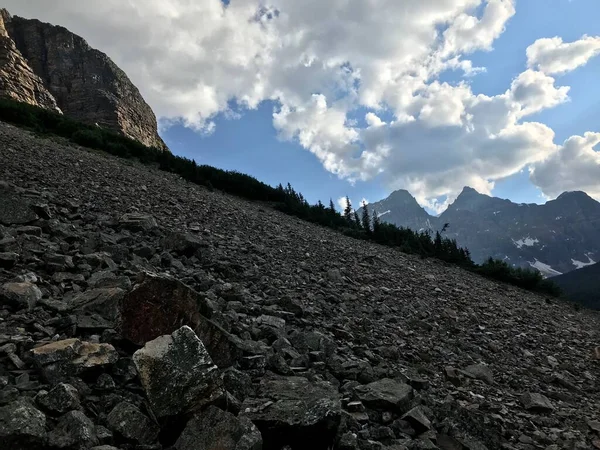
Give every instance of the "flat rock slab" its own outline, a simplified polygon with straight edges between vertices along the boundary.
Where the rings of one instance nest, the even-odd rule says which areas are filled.
[[[134,353],[133,360],[153,411],[157,417],[163,417],[172,416],[193,411],[205,405],[214,401],[223,395],[222,381],[217,367],[212,360],[203,344],[190,327],[184,326],[172,334],[159,337],[149,342],[141,349]]]
[[[312,382],[302,377],[269,377],[261,380],[256,397],[248,398],[242,404],[242,413],[250,418],[260,431],[263,437],[263,446],[264,450],[279,449],[286,445],[294,449],[326,449],[331,447],[341,419],[341,402],[337,391],[329,382]]]
[[[492,370],[488,366],[481,364],[473,364],[463,369],[463,373],[467,376],[471,378],[478,379],[486,383],[491,385],[494,381],[493,374]]]
[[[520,399],[522,404],[525,409],[530,411],[537,412],[552,412],[554,409],[554,407],[548,398],[541,394],[537,393],[524,393]]]
[[[38,287],[34,284],[29,282],[9,282],[0,286],[0,305],[5,304],[16,310],[25,308],[32,310],[40,299],[42,298],[42,293]]]
[[[214,406],[210,406],[204,411],[196,415],[187,423],[186,427],[174,446],[176,450],[261,450],[263,443],[261,434],[255,425],[251,422],[249,418],[242,415],[237,417]]]
[[[41,369],[42,373],[48,382],[53,384],[61,382],[64,378],[76,375],[86,370],[115,363],[118,359],[118,354],[113,346],[109,344],[100,344],[87,342],[73,338],[65,340],[53,342],[36,348],[31,351],[32,357],[37,366]]]
[[[389,378],[385,378],[362,386],[355,387],[355,393],[359,399],[366,407],[374,410],[387,411],[393,411],[402,414],[408,411],[412,399],[414,395],[412,387],[404,383]]]

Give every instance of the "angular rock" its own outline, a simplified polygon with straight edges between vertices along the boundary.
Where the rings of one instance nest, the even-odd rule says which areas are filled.
[[[371,409],[385,411],[393,411],[400,414],[404,413],[409,409],[410,403],[413,397],[413,388],[408,385],[392,379],[384,378],[384,379],[360,386],[355,388],[355,393],[362,403],[367,407]]]
[[[329,382],[313,382],[301,377],[269,377],[261,380],[256,397],[248,398],[243,402],[241,413],[249,417],[261,432],[264,441],[263,446],[264,450],[279,449],[285,445],[290,445],[293,449],[312,448],[317,450],[326,449],[332,446],[341,420],[341,405],[337,390]]]
[[[98,444],[99,442],[95,432],[95,425],[82,411],[70,411],[62,416],[59,420],[57,426],[48,434],[48,442],[51,447],[55,447],[61,449],[70,449],[85,450]]]
[[[133,359],[152,408],[157,417],[173,416],[181,413],[193,411],[205,405],[214,401],[223,395],[222,382],[217,367],[213,362],[202,342],[196,335],[191,328],[184,326],[170,335],[161,336],[149,342],[141,349],[134,353]]]
[[[410,423],[415,430],[420,434],[425,432],[431,429],[431,423],[424,413],[421,407],[416,406],[401,417],[405,420]]]
[[[554,407],[548,398],[543,395],[539,393],[529,393],[529,392],[522,395],[520,399],[522,404],[525,409],[535,412],[552,412],[554,409]]]
[[[491,369],[487,366],[482,364],[475,364],[467,367],[463,369],[463,373],[469,377],[481,380],[489,384],[493,384],[494,380],[493,377],[493,373]]]
[[[176,450],[261,450],[263,445],[261,434],[255,425],[246,417],[242,415],[237,417],[214,406],[209,406],[206,410],[196,415],[187,423],[186,427],[174,446]]]
[[[126,402],[121,402],[115,406],[108,416],[107,421],[109,428],[114,432],[126,439],[141,444],[152,444],[157,438],[160,430],[158,426],[145,415],[133,404]]]
[[[207,318],[211,315],[212,310],[208,302],[195,291],[178,280],[147,274],[144,280],[123,298],[118,327],[123,337],[138,345],[142,345],[155,338],[172,333],[182,325],[186,325],[193,329],[204,345],[215,363],[222,368],[231,366],[241,357],[244,351],[244,343]]]
[[[69,307],[75,314],[77,318],[77,323],[80,328],[112,328],[116,325],[116,321],[118,317],[120,305],[125,294],[123,290],[119,288],[100,288],[98,289],[92,289],[77,295],[70,300]]]
[[[10,269],[14,267],[17,263],[19,259],[19,254],[12,252],[0,252],[0,268],[6,269]]]
[[[101,344],[82,341],[74,338],[55,342],[33,349],[31,353],[34,361],[48,382],[53,383],[60,383],[64,377],[76,375],[87,370],[115,363],[118,358],[118,354],[112,345],[108,344]]]
[[[133,213],[123,214],[119,220],[119,223],[122,228],[128,229],[132,231],[149,231],[157,227],[158,225],[154,217],[150,215],[139,214]]]
[[[63,413],[80,408],[80,403],[79,394],[76,388],[69,384],[65,383],[59,383],[46,393],[40,393],[36,398],[37,403],[46,410],[55,413],[63,414]]]
[[[30,402],[22,398],[0,408],[0,442],[3,448],[14,450],[21,450],[40,449],[45,448],[46,436],[46,418],[44,414],[33,406]]]
[[[29,202],[18,194],[8,186],[4,184],[0,184],[0,224],[7,225],[17,225],[30,223],[38,219]]]
[[[163,238],[160,243],[161,247],[165,250],[174,252],[174,253],[188,257],[199,256],[199,252],[202,247],[208,246],[198,237],[189,233],[172,232]]]
[[[42,293],[38,287],[34,284],[29,282],[9,282],[0,286],[0,304],[4,304],[16,310],[27,308],[31,311],[42,297]]]

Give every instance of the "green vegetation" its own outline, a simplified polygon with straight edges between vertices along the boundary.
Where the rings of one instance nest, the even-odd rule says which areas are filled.
[[[433,238],[428,232],[417,232],[380,221],[376,214],[370,216],[367,205],[363,205],[362,218],[353,209],[347,197],[347,208],[340,215],[336,210],[332,200],[326,208],[320,201],[313,206],[289,184],[285,188],[281,185],[275,188],[237,171],[227,171],[205,165],[197,165],[196,161],[154,148],[149,148],[136,141],[97,126],[87,125],[51,111],[5,99],[0,99],[0,119],[45,135],[56,135],[83,146],[103,151],[122,158],[134,159],[144,164],[157,167],[161,170],[174,173],[191,182],[251,200],[267,202],[280,211],[307,221],[331,228],[353,238],[373,241],[386,246],[395,247],[404,252],[429,257],[433,257],[478,273],[489,278],[513,284],[531,290],[557,295],[560,289],[551,282],[543,279],[537,271],[512,268],[502,261],[491,259],[481,265],[474,264],[467,249],[459,247],[456,241],[446,238],[438,231]]]

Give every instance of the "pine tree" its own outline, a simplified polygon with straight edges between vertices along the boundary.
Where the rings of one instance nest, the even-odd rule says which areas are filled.
[[[348,196],[346,196],[346,206],[344,210],[344,216],[349,224],[351,224],[352,220],[352,206],[350,200]]]
[[[335,206],[335,205],[332,199],[330,197],[329,210],[330,214],[334,215],[338,214],[337,213]]]
[[[442,240],[441,235],[439,231],[437,231],[435,236],[434,243],[434,250],[436,255],[437,255],[441,254],[442,250]]]
[[[374,234],[378,234],[381,230],[381,225],[379,217],[376,211],[373,211],[372,220],[372,224],[373,232]]]
[[[363,201],[362,206],[362,226],[364,230],[368,233],[372,232],[371,231],[371,225],[370,220],[371,220],[367,205],[367,203]]]
[[[356,227],[356,228],[360,229],[361,227],[361,221],[360,219],[357,211],[354,211],[354,223]]]

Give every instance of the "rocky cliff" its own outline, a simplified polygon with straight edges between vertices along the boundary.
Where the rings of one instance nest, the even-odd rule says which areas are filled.
[[[0,97],[7,97],[15,100],[44,108],[58,111],[59,109],[53,96],[47,89],[42,80],[32,69],[28,62],[17,48],[14,41],[9,35],[6,27],[5,22],[10,22],[11,17],[3,8],[0,12]]]
[[[122,133],[147,145],[163,149],[168,149],[157,133],[157,122],[154,113],[124,72],[105,54],[90,47],[85,40],[62,27],[10,15],[6,10],[2,10],[2,19],[0,27],[0,63],[5,67],[2,79],[6,81],[0,94],[47,108],[60,108],[64,114],[86,123],[95,124]]]
[[[600,448],[600,315],[486,279],[452,266],[349,237],[250,202],[188,183],[176,175],[35,137],[0,122],[0,430],[1,447],[13,450],[67,449],[122,450],[146,449],[295,450],[497,450],[580,450]]]

